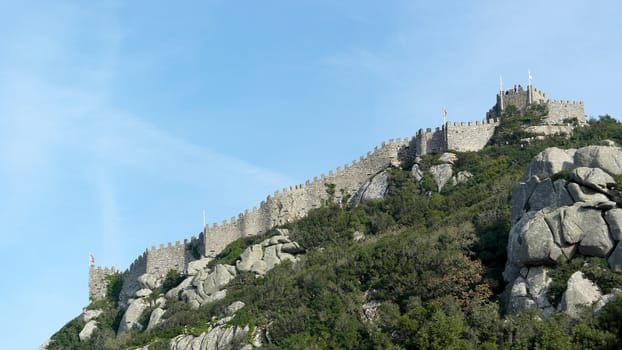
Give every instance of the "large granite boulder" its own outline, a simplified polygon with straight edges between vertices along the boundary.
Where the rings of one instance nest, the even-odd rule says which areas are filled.
[[[239,260],[236,264],[237,270],[240,272],[247,272],[251,271],[251,267],[257,262],[263,258],[263,250],[261,244],[257,244],[246,248],[241,255]]]
[[[603,170],[599,168],[578,167],[572,171],[572,177],[574,181],[580,184],[588,187],[596,191],[604,193],[609,193],[610,189],[616,185],[616,182],[614,178]]]
[[[615,249],[613,251],[610,255],[608,259],[608,263],[611,269],[617,272],[622,272],[622,244],[618,242]]]
[[[456,155],[456,154],[449,152],[445,152],[439,156],[438,161],[443,164],[451,164],[453,165],[458,159]]]
[[[221,350],[252,349],[252,345],[248,344],[249,327],[219,325],[209,331],[198,336],[188,335],[180,335],[171,340],[170,345],[170,350]]]
[[[605,214],[604,218],[609,228],[611,236],[616,242],[622,240],[622,208],[613,208],[615,209],[608,210]]]
[[[504,274],[505,281],[511,281],[515,279],[521,267],[525,266],[542,265],[552,264],[561,259],[563,255],[559,246],[555,244],[551,230],[544,217],[550,212],[544,211],[526,213],[512,228],[509,235],[508,244],[508,260]]]
[[[442,189],[452,177],[453,175],[452,165],[448,164],[442,164],[438,165],[431,166],[429,171],[433,178],[437,186],[438,191],[439,193]]]
[[[612,175],[617,175],[622,174],[622,149],[617,147],[603,146],[589,146],[578,149],[574,155],[574,162],[576,167],[582,167],[599,168]]]
[[[564,170],[568,170],[574,167],[574,157],[576,150],[574,149],[568,149],[566,150],[555,147],[551,147],[546,149],[534,157],[522,179],[522,181],[526,181],[533,176],[536,176],[542,179],[545,178],[550,177],[555,174]]]
[[[414,164],[411,170],[411,174],[415,179],[417,182],[421,180],[422,179],[424,174],[423,173],[419,164]]]
[[[607,258],[611,270],[622,272],[622,244],[617,243],[622,240],[622,210],[615,201],[616,183],[614,176],[622,171],[622,152],[618,147],[600,146],[590,146],[575,150],[547,149],[534,158],[521,180],[513,189],[511,201],[511,220],[513,224],[508,241],[508,258],[503,276],[508,283],[506,290],[509,296],[507,308],[512,312],[528,308],[539,308],[545,318],[555,312],[545,293],[547,282],[544,265],[554,269],[557,264],[573,258],[577,252],[584,256]],[[578,270],[570,279],[562,303],[556,307],[576,317],[579,313],[580,305],[589,306],[599,299],[599,308],[614,296],[602,297],[598,288]],[[553,176],[563,171],[560,176]]]
[[[81,331],[80,330],[79,337],[80,341],[86,341],[90,339],[93,333],[97,328],[98,324],[96,320],[89,320],[85,325]]]
[[[581,272],[577,271],[571,275],[567,283],[567,288],[563,295],[558,309],[575,318],[580,316],[582,308],[590,306],[601,298],[602,295],[600,289]]]
[[[153,328],[159,324],[163,321],[163,315],[167,312],[163,309],[158,307],[153,310],[150,316],[149,321],[147,326],[147,330],[149,330]]]
[[[103,313],[103,310],[88,310],[83,313],[82,318],[84,322],[88,322],[97,318]]]
[[[383,199],[388,192],[388,174],[386,170],[381,172],[374,176],[360,187],[358,191],[354,194],[348,205],[351,207],[355,206],[361,203],[365,203],[373,199]]]
[[[200,290],[202,291],[202,294],[212,294],[220,290],[224,287],[236,276],[235,269],[231,269],[221,264],[215,266],[213,271],[207,275],[204,279],[198,278],[193,282],[193,285],[200,286]]]
[[[122,317],[119,327],[118,333],[123,333],[127,332],[131,330],[142,330],[144,326],[140,324],[139,321],[143,312],[149,308],[149,303],[143,299],[139,298],[132,301]]]

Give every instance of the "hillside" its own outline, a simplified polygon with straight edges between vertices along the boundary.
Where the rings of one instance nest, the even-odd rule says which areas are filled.
[[[543,349],[614,349],[622,347],[622,300],[614,298],[597,313],[585,312],[576,318],[561,312],[534,320],[539,311],[535,309],[510,312],[503,273],[507,260],[508,236],[512,228],[511,193],[534,157],[548,147],[567,149],[601,144],[607,140],[622,146],[622,124],[606,116],[577,129],[569,136],[549,136],[524,140],[531,135],[517,130],[530,122],[530,115],[503,119],[486,147],[479,152],[456,152],[449,162],[432,153],[386,169],[369,182],[369,194],[377,183],[386,183],[386,187],[353,203],[350,197],[336,198],[334,185],[327,184],[325,190],[328,197],[319,208],[310,210],[305,217],[276,227],[263,234],[234,241],[217,256],[186,277],[171,269],[161,284],[145,280],[139,281],[145,294],[122,299],[120,275],[110,274],[107,278],[106,298],[92,302],[84,314],[71,321],[52,337],[47,349],[187,349],[198,343],[201,349],[256,347],[271,349]],[[569,275],[580,268],[605,292],[622,287],[622,275],[608,269],[605,258],[579,257],[550,267],[553,280],[551,293],[558,306]],[[432,169],[448,168],[455,174],[469,175],[439,187],[438,175]],[[127,310],[137,304],[134,299],[143,302],[133,322],[128,319]],[[97,326],[80,339],[86,324],[95,320]],[[619,194],[622,182],[619,176],[611,195]]]

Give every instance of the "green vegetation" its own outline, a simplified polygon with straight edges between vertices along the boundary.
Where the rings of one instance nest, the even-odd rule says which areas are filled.
[[[236,314],[230,324],[268,327],[272,342],[267,349],[622,349],[622,300],[611,301],[597,316],[575,321],[561,314],[539,322],[533,310],[502,318],[500,304],[504,285],[501,274],[506,260],[507,236],[510,228],[508,203],[511,190],[533,157],[548,146],[579,147],[609,139],[622,144],[622,124],[607,116],[589,122],[589,127],[580,128],[570,137],[552,137],[521,146],[518,138],[507,143],[498,133],[492,145],[479,152],[457,154],[456,171],[467,170],[474,175],[468,183],[446,187],[438,194],[434,185],[416,183],[407,169],[392,169],[389,173],[389,193],[383,201],[375,200],[347,209],[332,202],[311,211],[307,217],[286,225],[294,239],[307,250],[304,259],[295,265],[288,262],[280,264],[260,279],[247,272],[239,275],[229,284],[226,299],[192,310],[185,302],[168,302],[164,323],[151,330],[114,337],[119,313],[113,304],[98,305],[106,309],[105,324],[88,343],[77,342],[77,334],[83,325],[79,319],[73,320],[53,337],[54,345],[49,349],[123,349],[151,344],[150,349],[166,349],[166,340],[183,333],[198,334],[207,330],[213,316],[219,316],[232,301],[241,300],[247,305]],[[606,269],[604,259],[578,258],[552,270],[551,296],[558,300],[570,274],[578,269],[583,271],[605,291],[622,285],[621,276]],[[209,266],[221,263],[233,264],[246,247],[274,233],[270,231],[266,236],[241,239],[230,244]],[[547,112],[535,108],[526,116],[520,116],[500,129],[499,134],[525,123],[535,123]],[[379,305],[369,320],[363,313],[363,305],[371,301]],[[426,156],[421,164],[425,168],[435,163],[434,156]],[[352,238],[355,231],[365,234],[366,240],[354,242]]]
[[[532,136],[532,135],[524,130],[525,127],[539,125],[548,114],[548,111],[546,105],[536,104],[532,104],[522,113],[513,105],[508,105],[503,112],[502,116],[500,119],[500,124],[496,131],[491,141],[492,144],[517,144],[521,141],[519,140]]]
[[[187,244],[186,249],[194,259],[198,259],[201,258],[201,249],[199,243],[199,241],[198,240]]]
[[[162,287],[162,292],[165,293],[167,292],[178,285],[183,281],[184,277],[177,271],[172,269],[167,272],[167,273],[163,282]]]
[[[105,278],[106,282],[106,298],[111,302],[116,303],[118,300],[122,289],[123,283],[122,277],[120,273],[108,274]]]
[[[561,299],[562,295],[566,288],[566,282],[574,271],[580,271],[584,273],[586,277],[592,281],[600,288],[603,293],[610,293],[613,288],[620,288],[622,285],[622,275],[609,269],[606,259],[595,257],[590,257],[576,256],[567,263],[562,264],[551,271],[552,282],[548,292],[548,296],[553,302],[556,307]]]

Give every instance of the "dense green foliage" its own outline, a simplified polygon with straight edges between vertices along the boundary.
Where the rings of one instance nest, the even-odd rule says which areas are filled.
[[[168,292],[171,289],[177,286],[183,280],[184,276],[183,276],[176,270],[171,269],[167,273],[164,280],[162,285],[162,289],[164,293]]]
[[[122,289],[123,283],[122,277],[120,273],[113,273],[105,277],[106,283],[106,298],[112,302],[116,302],[119,298]]]
[[[72,321],[52,338],[56,344],[50,349],[112,349],[151,344],[150,350],[165,348],[166,340],[182,333],[199,334],[207,329],[213,317],[221,314],[232,301],[241,300],[247,305],[236,313],[233,324],[268,327],[271,343],[266,349],[613,349],[622,347],[622,300],[611,302],[595,317],[574,321],[561,314],[544,321],[537,321],[533,310],[503,318],[500,300],[504,286],[501,273],[506,260],[510,191],[533,157],[547,146],[579,147],[609,139],[622,144],[622,125],[610,117],[591,120],[589,127],[580,128],[570,137],[553,137],[525,144],[520,138],[505,137],[502,133],[519,125],[536,123],[547,111],[535,109],[525,116],[517,116],[500,129],[493,144],[479,152],[457,153],[456,171],[467,170],[474,175],[467,183],[446,187],[439,193],[426,180],[417,183],[406,169],[392,169],[389,175],[389,193],[383,201],[371,201],[347,210],[342,204],[327,204],[310,212],[307,217],[287,225],[293,238],[308,251],[298,264],[281,263],[262,278],[240,273],[229,285],[226,299],[193,310],[184,302],[168,302],[164,323],[152,330],[115,337],[115,305],[106,304],[105,324],[88,343],[75,342],[83,322],[78,319]],[[570,273],[578,269],[583,271],[606,291],[622,283],[619,275],[603,267],[603,259],[580,259],[554,269],[551,295],[558,300]],[[230,244],[210,266],[219,263],[234,263],[244,249],[266,236],[239,240]],[[424,169],[435,163],[434,156],[425,156],[421,165]],[[365,240],[353,241],[354,233],[364,234]],[[365,313],[362,305],[370,305],[369,314]]]

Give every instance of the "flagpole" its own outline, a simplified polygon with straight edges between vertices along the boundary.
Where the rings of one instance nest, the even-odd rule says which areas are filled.
[[[503,87],[502,76],[500,76],[500,108],[502,112],[504,108],[503,101]]]

